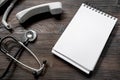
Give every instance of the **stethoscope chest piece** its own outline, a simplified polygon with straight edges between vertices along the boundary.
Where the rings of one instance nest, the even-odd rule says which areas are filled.
[[[11,36],[8,36],[2,39],[1,38],[0,45],[0,50],[9,57],[16,62],[23,66],[28,70],[34,72],[34,77],[37,78],[38,78],[42,71],[43,72],[45,69],[46,65],[46,61],[45,60],[42,64],[36,55],[34,55],[36,54],[32,52],[25,44],[25,43],[28,44],[30,42],[34,41],[37,37],[37,36],[36,32],[32,30],[28,30],[27,33],[26,31],[24,35],[25,41],[24,43]],[[23,63],[11,55],[9,53],[4,47],[5,46],[1,44],[5,41],[3,40],[5,40],[8,39],[9,41],[9,39],[13,40],[17,43],[23,48],[27,50],[34,58],[37,62],[39,66],[38,68],[34,68]]]
[[[32,30],[28,30],[25,34],[24,36],[25,40],[28,40],[28,38],[30,42],[34,41],[37,37],[37,36],[36,32]]]

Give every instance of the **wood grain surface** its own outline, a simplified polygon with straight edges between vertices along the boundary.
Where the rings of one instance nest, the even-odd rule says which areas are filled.
[[[0,26],[0,36],[1,38],[8,35],[15,36],[18,40],[22,40],[23,42],[23,36],[25,32],[26,31],[30,29],[34,30],[37,32],[38,36],[35,42],[33,43],[29,43],[28,47],[36,54],[41,61],[46,60],[48,65],[46,73],[44,75],[40,76],[38,80],[120,80],[120,19],[120,1],[118,0],[18,0],[18,1],[15,7],[9,16],[8,21],[8,22],[14,30],[12,34],[4,28]],[[89,75],[87,75],[81,71],[64,61],[51,53],[51,50],[54,45],[69,23],[73,17],[80,6],[83,2],[91,5],[97,8],[118,18],[118,21],[106,45],[98,62],[96,66],[94,71]],[[18,20],[17,20],[15,15],[20,11],[27,8],[37,5],[50,2],[54,2],[58,1],[62,2],[63,6],[63,15],[53,16],[49,13],[42,14],[35,16],[27,21],[25,24],[19,24]],[[2,80],[35,80],[32,74],[19,65],[14,69],[14,65],[13,65],[6,77]],[[31,66],[36,67],[38,66],[34,59],[31,56],[27,51],[24,51],[20,59],[20,61],[21,61]],[[0,76],[4,70],[5,70],[7,65],[8,65],[9,61],[5,55],[1,52],[0,53]],[[1,9],[0,10],[0,22],[1,20],[4,12],[8,4]],[[11,51],[12,54],[16,52],[18,50],[14,49],[15,50]]]

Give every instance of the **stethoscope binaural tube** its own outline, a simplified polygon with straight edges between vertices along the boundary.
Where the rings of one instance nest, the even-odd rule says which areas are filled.
[[[14,61],[13,59],[12,59],[3,73],[1,77],[0,75],[0,79],[3,79],[7,74],[12,65]],[[14,58],[15,58],[19,59],[23,50],[25,49],[21,46],[17,52],[14,56]],[[28,41],[26,41],[25,40],[24,45],[27,45],[28,43]]]
[[[13,37],[12,36],[8,36],[2,39],[1,40],[0,44],[0,48],[3,53],[8,56],[13,60],[23,66],[27,69],[31,70],[34,74],[34,77],[38,76],[41,72],[45,66],[46,62],[45,61],[42,65],[41,63],[35,54],[27,47],[20,41],[19,41]],[[7,50],[6,50],[2,44],[2,42],[6,39],[8,38],[11,38],[12,39],[24,48],[33,56],[39,65],[39,68],[38,69],[34,68],[31,67],[21,62],[9,54]],[[25,35],[26,41],[26,42],[29,41],[27,42],[31,41],[30,42],[36,39],[37,36],[35,31],[31,30],[30,30],[28,31],[27,31]]]

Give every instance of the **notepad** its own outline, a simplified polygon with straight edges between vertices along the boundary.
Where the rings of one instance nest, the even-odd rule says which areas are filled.
[[[114,17],[99,10],[87,5],[84,3],[83,3],[65,30],[61,36],[58,40],[54,47],[53,46],[52,53],[54,54],[71,64],[81,70],[88,74],[92,71],[93,71],[105,45],[110,35],[113,28],[114,28],[116,21],[117,23],[117,18]]]

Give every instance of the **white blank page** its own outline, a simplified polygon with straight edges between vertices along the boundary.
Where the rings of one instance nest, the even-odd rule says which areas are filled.
[[[58,52],[57,54],[59,54],[58,56],[65,56],[60,58],[64,58],[64,57],[72,61],[73,62],[67,61],[74,65],[76,64],[78,65],[83,67],[89,71],[92,71],[94,68],[104,47],[107,40],[117,20],[117,18],[111,16],[93,8],[84,4],[82,4],[78,11],[70,23],[65,30],[62,35],[53,48],[53,53],[56,54],[56,53],[54,51]],[[75,64],[73,64],[74,62]]]

